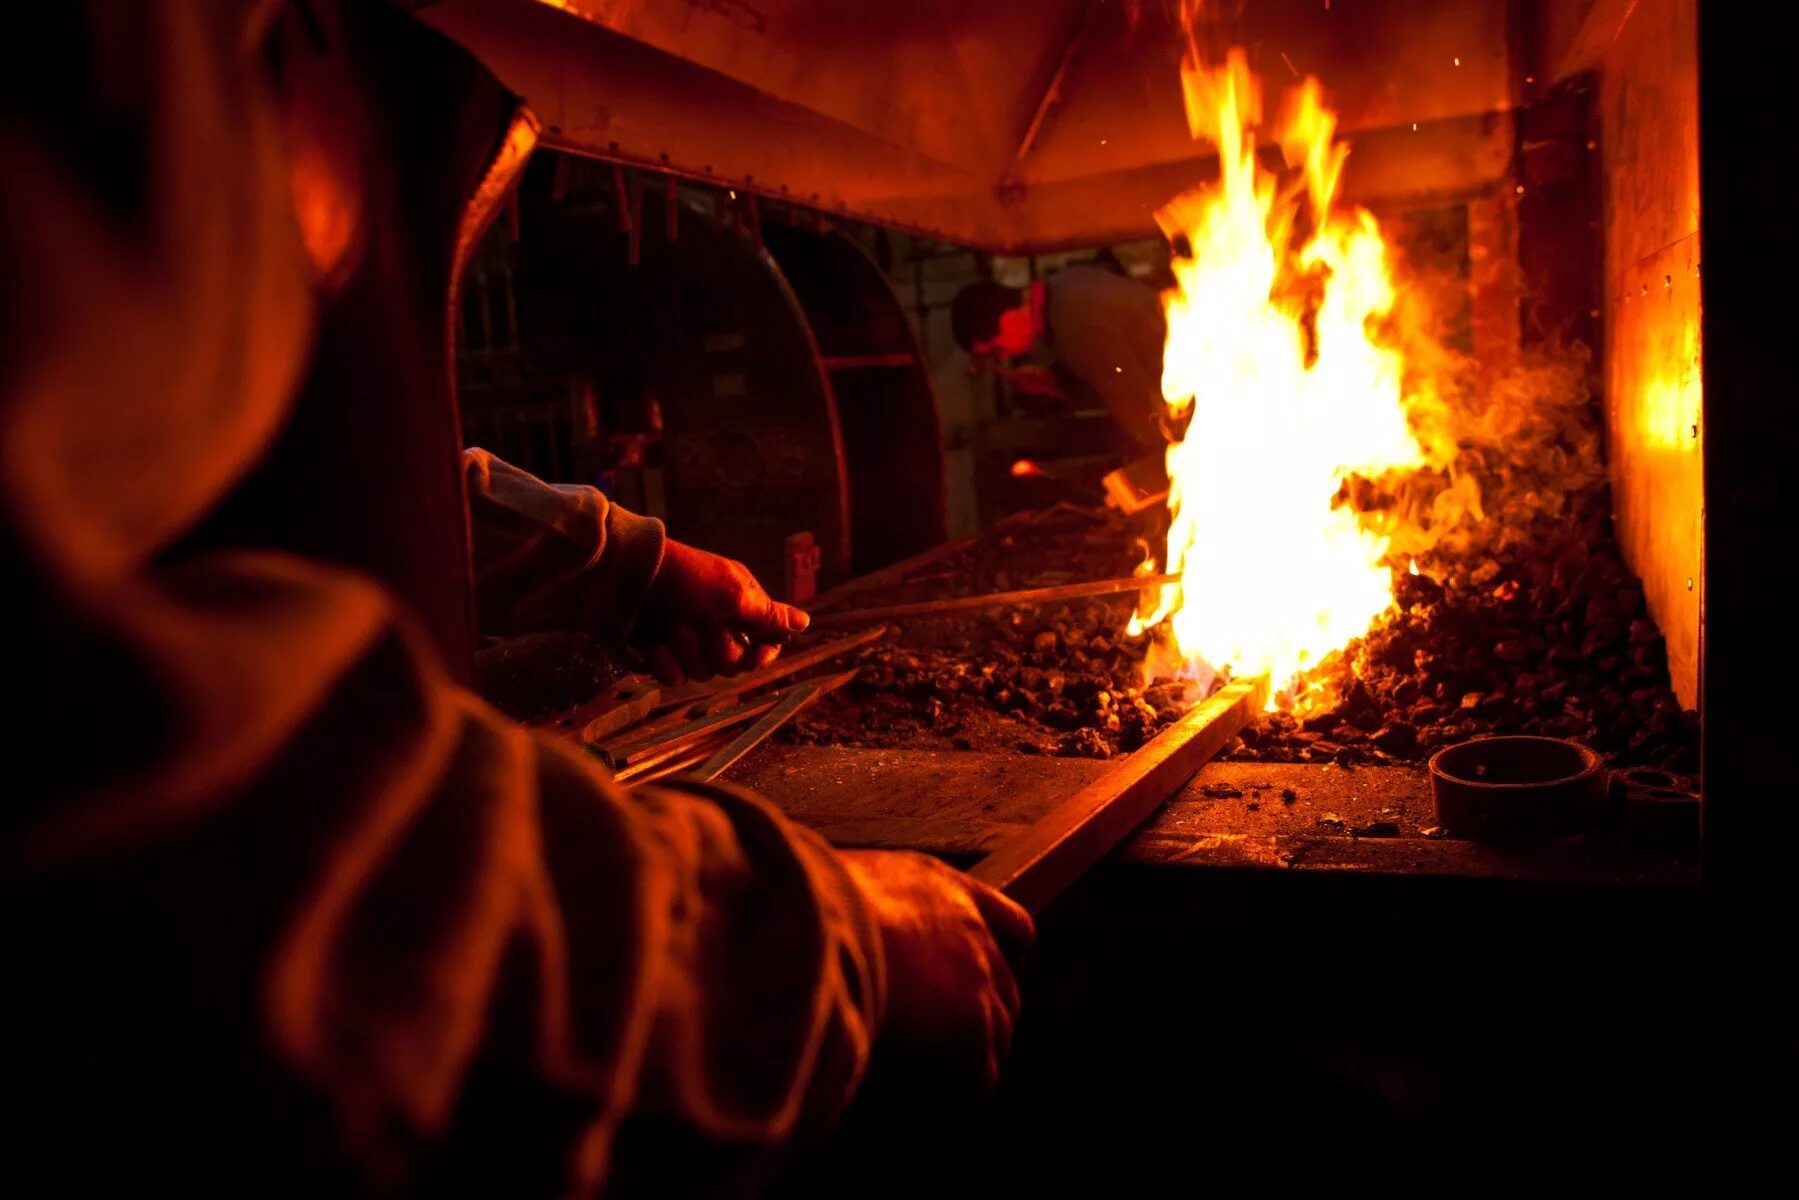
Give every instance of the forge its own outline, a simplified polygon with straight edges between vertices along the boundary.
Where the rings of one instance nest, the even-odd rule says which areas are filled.
[[[784,753],[801,776],[811,748],[1111,759],[1132,754],[1228,678],[1274,673],[1269,707],[1219,748],[1219,762],[1320,766],[1314,834],[1355,838],[1392,821],[1336,819],[1373,771],[1412,773],[1447,744],[1518,732],[1584,741],[1614,768],[1613,798],[1592,828],[1698,862],[1704,560],[1697,21],[1693,7],[1462,1],[1401,18],[1397,6],[1067,4],[1022,53],[994,55],[994,34],[1022,13],[912,14],[892,28],[801,4],[746,12],[484,2],[427,5],[425,17],[478,50],[541,114],[548,145],[465,281],[458,343],[466,436],[553,478],[595,481],[688,539],[739,557],[784,597],[831,612],[1164,572],[1179,579],[1136,593],[905,618],[831,668],[859,672],[743,764]],[[1131,457],[1133,444],[1090,400],[1045,406],[1011,375],[977,372],[946,328],[955,291],[982,278],[1025,283],[1094,260],[1161,293],[1167,332],[1161,385],[1173,452],[1150,452],[1150,502],[1105,504],[1101,477]],[[550,647],[557,680],[532,677],[530,648],[490,647],[487,676],[518,716],[551,717],[630,668],[603,652]],[[863,64],[855,74],[799,66],[805,52]]]
[[[686,539],[741,559],[778,595],[829,619],[789,652],[867,636],[769,687],[854,670],[734,760],[722,778],[749,786],[837,845],[926,851],[965,865],[1010,852],[1111,782],[1136,800],[1043,897],[1056,1036],[1115,1050],[1144,991],[1162,1016],[1209,985],[1199,964],[1171,965],[1167,946],[1227,945],[1272,1024],[1302,1022],[1306,956],[1369,987],[1345,1009],[1359,1022],[1448,982],[1475,1021],[1517,1020],[1480,1053],[1545,1066],[1589,1051],[1621,1072],[1599,1092],[1614,1100],[1648,1072],[1628,1047],[1654,1042],[1691,989],[1652,966],[1712,887],[1780,874],[1797,825],[1777,780],[1778,714],[1752,700],[1763,660],[1750,639],[1777,624],[1791,563],[1778,520],[1788,493],[1775,400],[1792,392],[1747,239],[1774,220],[1768,199],[1731,183],[1729,162],[1758,120],[1749,28],[1692,0],[1262,0],[1198,5],[1099,0],[951,5],[442,0],[420,15],[478,53],[539,112],[546,147],[465,277],[457,342],[465,436],[554,479],[594,483]],[[1072,267],[1109,271],[1159,295],[1166,326],[1160,385],[1173,452],[1144,451],[1091,396],[1049,404],[1026,376],[977,364],[952,334],[955,296],[972,283],[1030,289]],[[634,730],[679,737],[745,693],[714,685],[655,695],[605,648],[551,638],[485,647],[477,676],[504,708],[602,751]],[[1429,760],[1473,738],[1522,734],[1575,741],[1601,756],[1609,786],[1571,835],[1498,843],[1455,836],[1433,806]],[[1511,1007],[1558,971],[1639,1010],[1596,1031]],[[884,615],[885,609],[1140,576],[1176,578],[1107,594]],[[1403,1021],[1394,1056],[1414,1064],[1468,1031],[1455,1013]],[[1257,237],[1247,284],[1216,233],[1234,188]],[[1252,679],[1262,688],[1221,727],[1186,720],[1209,695]],[[1457,1099],[1480,1120],[1533,1093],[1523,1066],[1487,1097]],[[1054,1094],[1137,1087],[1141,1077],[1095,1067]],[[1265,1063],[1219,1051],[1224,1070],[1266,1102]],[[1202,727],[1211,742],[1172,768],[1144,765]],[[1678,1123],[1671,1113],[1638,1096],[1618,1122]],[[662,761],[673,774],[729,740],[724,732]],[[1031,1136],[1079,1122],[1024,1104]],[[1445,1144],[1486,1144],[1458,1126]]]

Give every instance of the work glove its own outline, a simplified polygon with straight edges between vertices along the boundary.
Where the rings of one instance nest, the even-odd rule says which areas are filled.
[[[1024,909],[994,889],[927,855],[901,852],[845,851],[840,855],[875,912],[882,939],[888,995],[886,1014],[871,1059],[869,1089],[935,1096],[953,1105],[959,1099],[991,1096],[1010,1048],[1021,999],[1014,972],[1034,938],[1034,924]]]
[[[778,656],[783,641],[807,628],[809,617],[803,610],[773,600],[743,564],[672,540],[666,542],[662,562],[653,580],[632,638],[645,652],[649,669],[665,687],[736,674],[768,666]]]

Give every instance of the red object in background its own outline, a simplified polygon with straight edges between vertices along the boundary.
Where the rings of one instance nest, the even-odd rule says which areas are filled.
[[[1031,460],[1022,458],[1015,461],[1010,468],[1011,475],[1016,478],[1035,477],[1040,477],[1047,474]]]
[[[821,552],[811,532],[805,531],[790,535],[784,540],[784,580],[783,599],[788,603],[803,607],[817,595],[816,578],[822,559]]]

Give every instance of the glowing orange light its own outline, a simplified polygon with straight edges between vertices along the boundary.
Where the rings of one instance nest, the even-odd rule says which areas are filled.
[[[1219,676],[1271,675],[1271,708],[1300,706],[1310,694],[1304,673],[1368,628],[1393,602],[1392,572],[1382,563],[1389,541],[1363,527],[1353,510],[1333,502],[1348,476],[1421,466],[1424,458],[1408,424],[1402,388],[1405,362],[1374,330],[1395,302],[1386,245],[1371,213],[1336,201],[1348,148],[1335,139],[1336,120],[1316,79],[1307,78],[1287,96],[1281,121],[1264,126],[1261,90],[1241,48],[1232,49],[1221,66],[1204,63],[1190,31],[1181,71],[1189,130],[1218,150],[1222,178],[1176,196],[1156,214],[1170,240],[1192,248],[1172,263],[1177,285],[1163,294],[1167,329],[1162,385],[1165,402],[1186,431],[1167,451],[1170,521],[1164,570],[1184,581],[1162,586],[1154,611],[1131,620],[1130,633],[1160,627],[1146,666],[1152,676],[1193,678],[1203,689]],[[1256,130],[1271,131],[1298,176],[1287,185],[1257,164]]]
[[[1010,472],[1013,477],[1021,478],[1042,476],[1046,473],[1031,460],[1020,458],[1011,465]]]

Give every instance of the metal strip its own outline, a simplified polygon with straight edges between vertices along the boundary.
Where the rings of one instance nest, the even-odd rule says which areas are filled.
[[[1030,911],[1039,911],[1145,821],[1266,705],[1266,676],[1227,685],[1014,839],[974,865],[969,874],[1007,894]]]

